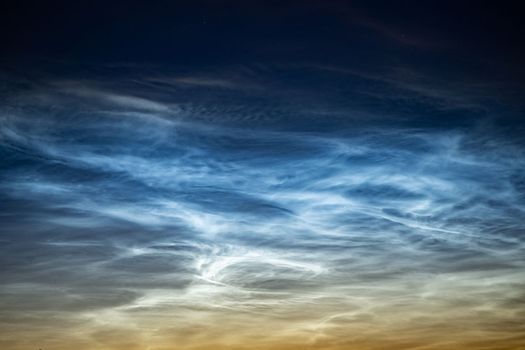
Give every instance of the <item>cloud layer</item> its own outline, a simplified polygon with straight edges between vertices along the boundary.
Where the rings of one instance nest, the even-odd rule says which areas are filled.
[[[310,92],[282,85],[278,97],[267,88],[283,83],[254,78],[258,72],[246,69],[231,80],[216,76],[133,77],[122,82],[98,80],[49,81],[5,97],[0,122],[2,225],[0,264],[2,268],[0,345],[4,348],[83,349],[240,349],[383,349],[518,348],[525,343],[524,265],[525,169],[523,141],[497,126],[491,118],[479,119],[479,114],[495,112],[484,94],[425,88],[425,77],[413,75],[399,80],[394,73],[382,77],[359,74],[344,93],[356,93],[363,78],[370,87],[381,84],[369,102],[410,100],[428,113],[461,111],[467,120],[444,127],[442,121],[422,126],[419,117],[401,107],[385,118],[380,102],[375,110],[343,101],[309,100]],[[291,74],[304,68],[317,77],[352,74],[338,69],[312,66],[288,68]]]

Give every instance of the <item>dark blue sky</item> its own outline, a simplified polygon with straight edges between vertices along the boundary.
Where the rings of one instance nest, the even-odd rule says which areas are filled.
[[[225,76],[246,75],[238,79],[262,79],[267,86],[264,92],[234,98],[261,105],[326,104],[334,109],[381,113],[382,122],[410,119],[417,124],[462,125],[481,118],[522,119],[525,51],[521,40],[525,34],[518,6],[513,2],[478,2],[474,5],[461,2],[425,1],[373,2],[317,1],[264,2],[260,1],[160,1],[153,4],[133,1],[132,2],[72,2],[20,3],[3,5],[1,34],[5,80],[34,79],[49,79],[54,76],[75,79],[98,77],[113,79],[152,74],[208,74]],[[468,113],[457,114],[457,107],[467,107]],[[372,118],[363,115],[361,122],[368,123]],[[329,120],[331,126],[342,121]],[[25,88],[19,80],[16,88]],[[302,126],[296,119],[291,125]]]

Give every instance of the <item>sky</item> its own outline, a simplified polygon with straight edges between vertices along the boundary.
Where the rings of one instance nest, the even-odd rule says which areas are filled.
[[[0,5],[0,348],[8,350],[300,350],[525,350],[525,27],[517,2],[400,1],[199,1],[21,2]]]

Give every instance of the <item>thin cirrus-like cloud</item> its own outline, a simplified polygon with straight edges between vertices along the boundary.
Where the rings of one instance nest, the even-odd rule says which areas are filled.
[[[21,331],[13,320],[32,325],[34,338],[49,335],[49,325],[65,324],[78,348],[137,348],[154,340],[160,344],[178,343],[182,348],[243,343],[254,339],[264,328],[269,335],[261,344],[288,344],[292,347],[317,346],[332,349],[364,345],[379,349],[386,333],[393,348],[419,348],[421,339],[438,347],[451,345],[436,336],[435,328],[449,333],[453,340],[465,345],[474,340],[468,335],[486,329],[494,345],[523,328],[512,315],[523,310],[523,242],[520,235],[524,211],[523,178],[520,146],[494,137],[489,145],[484,141],[491,131],[482,127],[473,134],[457,128],[451,130],[372,126],[357,133],[350,129],[335,133],[261,129],[253,130],[223,122],[222,110],[203,104],[186,109],[141,90],[120,93],[72,84],[76,87],[45,92],[43,101],[75,101],[70,108],[35,112],[26,106],[2,113],[0,145],[6,158],[0,191],[5,207],[3,217],[2,266],[11,266],[2,272],[2,329],[7,329],[7,347]],[[188,116],[206,112],[216,123]],[[51,337],[48,344],[61,350],[67,345]],[[466,330],[461,333],[450,326],[460,322]],[[135,333],[129,341],[115,335]],[[238,116],[230,111],[230,123]],[[31,309],[31,316],[20,312]]]

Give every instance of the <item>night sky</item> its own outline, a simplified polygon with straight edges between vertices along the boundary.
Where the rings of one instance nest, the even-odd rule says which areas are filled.
[[[15,1],[0,4],[0,349],[10,350],[525,350],[525,19],[518,1],[106,1]]]

